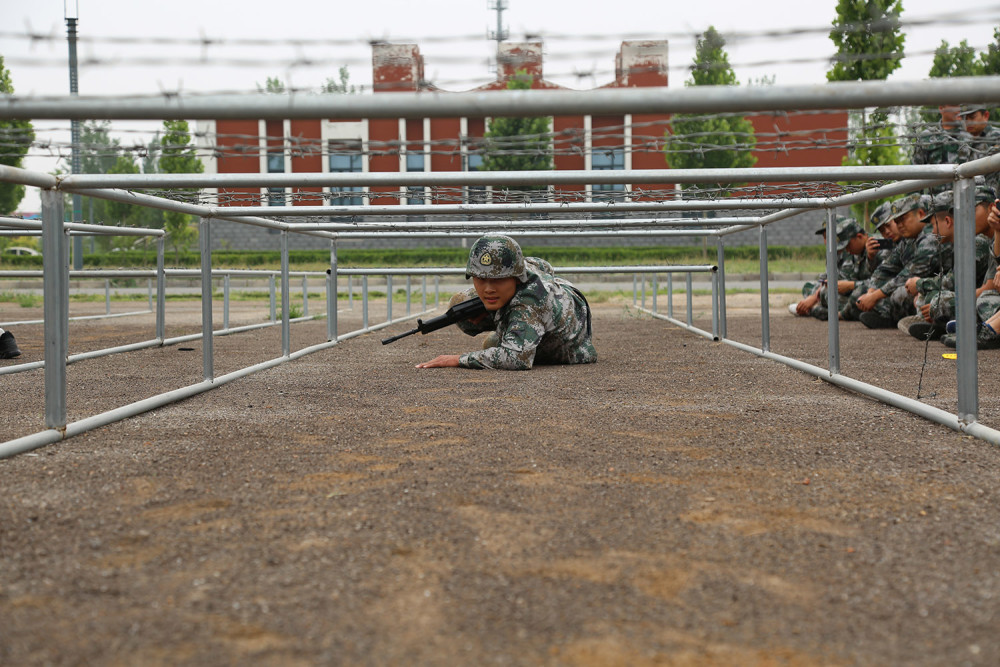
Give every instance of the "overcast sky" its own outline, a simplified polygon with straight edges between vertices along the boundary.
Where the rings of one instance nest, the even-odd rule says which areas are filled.
[[[427,78],[447,90],[466,90],[493,78],[489,64],[496,47],[485,34],[496,29],[496,12],[488,8],[496,0],[245,0],[241,2],[202,0],[67,0],[79,18],[80,95],[118,95],[181,91],[187,93],[253,91],[270,76],[277,76],[297,87],[318,87],[342,65],[349,67],[352,83],[371,86],[371,39],[419,43]],[[570,3],[565,0],[505,0],[504,25],[512,42],[541,37],[545,44],[545,78],[576,90],[600,86],[613,79],[614,56],[622,39],[669,39],[671,85],[682,85],[694,52],[694,35],[713,25],[729,39],[727,50],[740,83],[774,76],[778,85],[823,83],[834,47],[826,34],[835,15],[836,0],[716,0],[702,3],[676,0],[619,0],[603,3]],[[69,92],[63,0],[0,0],[0,46],[18,95],[60,95]],[[992,0],[903,0],[903,22],[932,24],[905,26],[907,56],[891,80],[917,80],[927,77],[934,48],[945,38],[953,45],[966,38],[977,51],[985,49],[1000,21],[1000,2]],[[51,172],[55,160],[35,158],[26,167]],[[318,67],[288,67],[296,58],[317,61]],[[35,124],[43,132],[60,124],[47,122]],[[36,210],[37,204],[25,200],[21,210]],[[214,41],[209,47],[193,43],[203,37]],[[181,44],[162,43],[161,38],[176,38]],[[240,44],[240,40],[261,40],[255,45]],[[32,40],[23,37],[29,33],[46,37]],[[796,36],[799,29],[814,29]]]

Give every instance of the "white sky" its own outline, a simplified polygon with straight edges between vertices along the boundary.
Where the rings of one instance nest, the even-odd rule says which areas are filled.
[[[370,39],[418,43],[425,60],[425,77],[448,90],[466,90],[494,78],[488,64],[496,44],[485,39],[487,30],[496,30],[496,13],[488,8],[493,0],[249,0],[240,2],[213,0],[67,0],[71,10],[78,5],[81,95],[119,95],[180,91],[186,93],[252,91],[269,76],[277,76],[297,87],[317,87],[347,64],[354,84],[371,85]],[[540,35],[545,43],[545,78],[571,88],[588,89],[613,80],[614,55],[623,39],[669,39],[671,85],[683,85],[694,51],[694,35],[713,25],[728,39],[727,51],[740,83],[773,75],[777,84],[823,84],[834,47],[826,34],[835,16],[836,0],[717,0],[707,3],[673,0],[619,0],[597,3],[556,0],[508,0],[503,20],[511,41],[524,41],[527,35]],[[0,52],[12,74],[17,95],[63,95],[69,91],[63,0],[0,0]],[[963,39],[980,52],[992,41],[994,28],[1000,24],[1000,0],[903,0],[903,22],[933,22],[905,27],[907,56],[890,80],[917,80],[927,77],[934,49],[945,39],[954,46]],[[56,159],[29,158],[26,168],[53,171]],[[36,122],[39,135],[63,136],[54,131],[69,124]],[[322,66],[287,68],[296,57],[319,61]],[[30,191],[20,210],[37,211],[37,196]],[[115,129],[149,129],[149,123],[115,123]],[[203,37],[220,42],[204,48],[189,42]],[[319,40],[324,43],[289,46],[285,40]],[[186,40],[180,45],[156,43],[157,37]],[[135,38],[138,44],[110,43],[107,38]],[[798,37],[786,33],[802,28],[820,29]],[[260,39],[265,43],[246,47],[233,41]],[[31,41],[22,37],[30,33],[47,37]],[[735,33],[757,34],[745,39],[734,38]],[[595,72],[592,76],[575,76],[575,72]]]

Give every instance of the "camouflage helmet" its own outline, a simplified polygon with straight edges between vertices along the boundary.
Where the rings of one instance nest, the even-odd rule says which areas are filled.
[[[523,253],[518,243],[508,236],[499,234],[488,234],[479,238],[472,246],[466,270],[466,278],[475,277],[486,279],[495,279],[513,277],[522,282],[528,281]]]
[[[870,220],[876,229],[880,229],[884,225],[892,221],[892,203],[887,201],[879,205],[870,216]]]

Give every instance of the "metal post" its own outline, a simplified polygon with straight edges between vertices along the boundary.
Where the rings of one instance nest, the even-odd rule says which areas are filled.
[[[641,281],[641,306],[644,310],[646,306],[646,275],[643,273]]]
[[[693,323],[693,306],[692,283],[692,274],[689,272],[686,273],[686,305],[687,309],[686,318],[686,322],[690,327]]]
[[[407,275],[406,280],[406,314],[408,317],[411,313],[411,295],[412,285],[411,276]]]
[[[281,257],[281,294],[282,312],[281,316],[282,320],[281,328],[282,332],[282,356],[286,357],[290,355],[290,325],[289,321],[290,313],[290,288],[289,265],[288,234],[287,230],[281,230],[280,235]]]
[[[657,304],[658,282],[658,276],[654,273],[651,280],[652,286],[652,312],[658,312]]]
[[[210,382],[214,380],[213,333],[213,304],[212,281],[211,244],[211,218],[201,218],[199,225],[199,235],[201,259],[201,283],[202,317],[203,376],[204,380]]]
[[[165,309],[166,289],[165,285],[166,281],[164,253],[165,243],[164,235],[157,238],[157,295],[156,318],[156,337],[161,343],[165,338]]]
[[[223,330],[229,330],[230,302],[230,274],[226,273],[223,280],[224,286],[224,302],[223,325]]]
[[[392,296],[393,298],[392,290],[392,276],[386,276],[386,287],[387,309],[387,321],[390,322],[392,321]]]
[[[368,276],[363,274],[362,279],[362,329],[367,332],[369,328],[368,319]]]
[[[714,271],[711,276],[712,304],[712,335],[718,340],[725,337],[720,335],[720,312],[719,303],[720,299],[719,278],[719,271]]]
[[[44,371],[45,393],[45,422],[47,428],[62,429],[66,424],[66,364],[68,349],[68,289],[69,281],[68,258],[68,241],[63,230],[64,205],[61,192],[54,190],[41,190],[43,224],[43,295],[45,362]]]
[[[717,240],[717,261],[718,269],[717,274],[718,290],[719,330],[719,336],[724,340],[727,336],[726,292],[724,244],[723,237],[719,236]]]
[[[673,318],[673,274],[668,272],[667,277],[667,316]]]
[[[337,245],[335,240],[332,239],[330,253],[330,270],[327,288],[327,337],[328,341],[337,341],[338,324],[337,314],[339,296],[338,293],[338,264]]]
[[[765,352],[770,351],[769,308],[769,288],[768,247],[766,226],[760,225],[759,232],[760,281],[761,311],[762,343],[761,349]]]
[[[105,294],[106,314],[110,315],[111,311],[110,286],[110,279],[105,279],[104,284],[105,290]],[[74,237],[77,239],[80,237]]]
[[[269,277],[269,296],[270,316],[270,320],[273,324],[277,320],[276,307],[276,282],[275,275],[272,273]]]
[[[836,225],[833,208],[827,208],[826,254],[828,317],[828,338],[829,370],[832,375],[840,375],[839,324],[839,305],[838,282],[839,276]]]
[[[70,16],[70,9],[67,4],[65,18],[67,27],[70,95],[78,95],[77,23],[76,11]],[[82,170],[80,150],[81,133],[79,120],[73,119],[71,123],[71,170],[73,174],[80,174]],[[75,236],[73,240],[73,268],[80,271],[83,267],[83,240],[81,236]],[[82,219],[82,198],[80,194],[74,193],[72,197],[72,221],[77,222]]]
[[[973,179],[964,179],[954,182],[954,261],[956,321],[957,325],[957,365],[958,419],[965,422],[974,422],[978,420],[978,373],[977,360],[975,275],[975,187]]]
[[[308,308],[308,285],[307,276],[303,275],[302,278],[302,289],[303,307],[303,311],[302,316],[307,317],[309,313]]]

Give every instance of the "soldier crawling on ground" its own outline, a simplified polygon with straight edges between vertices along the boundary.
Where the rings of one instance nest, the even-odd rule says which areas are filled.
[[[474,286],[452,297],[452,305],[479,296],[488,311],[478,319],[457,322],[459,328],[469,335],[492,331],[480,350],[460,355],[442,355],[416,366],[420,368],[453,367],[529,370],[534,363],[561,364],[594,363],[598,356],[591,340],[591,313],[588,303],[580,291],[566,280],[554,276],[552,266],[543,259],[524,256],[520,247],[511,237],[490,233],[478,239],[471,248],[465,277],[472,277]]]
[[[838,256],[838,265],[837,288],[838,294],[850,295],[859,284],[870,276],[868,265],[867,248],[868,236],[853,218],[839,216],[836,228]],[[804,316],[812,316],[822,320],[828,320],[827,276],[824,272],[815,282],[811,281],[804,284],[802,291],[804,298],[798,302],[789,305],[789,310],[793,315]],[[815,232],[823,236],[825,247],[826,229],[825,225]]]

